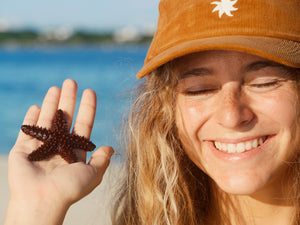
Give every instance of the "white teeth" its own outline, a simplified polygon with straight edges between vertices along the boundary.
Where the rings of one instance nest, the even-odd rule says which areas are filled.
[[[227,149],[227,145],[225,144],[221,144],[222,148],[220,148],[224,151],[228,150]]]
[[[238,143],[236,147],[236,152],[240,153],[245,151],[245,144],[243,143]]]
[[[254,141],[253,139],[252,146],[253,148],[257,148],[258,146],[258,140],[256,138]]]
[[[242,142],[234,144],[232,143],[228,143],[214,142],[215,147],[219,150],[224,152],[231,153],[241,153],[247,150],[252,150],[250,149],[256,148],[264,143],[264,141],[268,138],[266,137],[262,138],[253,139],[252,141],[250,141]]]
[[[220,149],[222,149],[221,143],[219,142],[217,142],[215,143],[217,148]]]
[[[245,146],[246,150],[250,150],[252,147],[252,143],[248,141],[246,143],[246,148]]]
[[[229,153],[235,153],[235,151],[236,149],[234,144],[228,144],[228,148],[227,148]]]

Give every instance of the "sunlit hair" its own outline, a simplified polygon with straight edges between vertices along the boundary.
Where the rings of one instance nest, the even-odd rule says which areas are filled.
[[[199,209],[201,213],[205,213],[205,209],[208,205],[208,185],[207,178],[186,156],[179,141],[175,124],[174,108],[175,104],[175,87],[178,79],[172,73],[171,65],[167,64],[150,74],[143,84],[140,85],[137,96],[132,108],[128,121],[126,145],[127,149],[127,179],[125,183],[115,210],[112,216],[113,224],[147,225],[151,224],[162,225],[195,225],[199,225],[200,218],[204,218],[204,215],[198,215]]]
[[[217,191],[209,177],[191,162],[186,155],[181,144],[175,122],[175,104],[177,79],[171,62],[150,73],[146,80],[140,85],[124,130],[123,144],[126,149],[126,179],[119,192],[118,199],[112,214],[112,225],[204,225],[211,224],[211,217],[219,225],[229,225],[232,218],[228,218],[228,211],[236,212],[238,224],[243,224],[245,221],[233,199]],[[300,212],[300,163],[291,161],[291,188],[292,200],[297,207],[297,212]],[[296,77],[297,89],[299,93],[299,73]],[[296,213],[295,221],[299,221],[300,213]],[[226,202],[226,209],[222,208],[222,203]],[[299,100],[296,106],[299,113]],[[295,138],[299,141],[299,133]]]
[[[287,191],[289,191],[291,200],[296,209],[295,217],[294,220],[294,224],[296,225],[300,225],[300,69],[290,69],[290,72],[295,83],[295,87],[297,91],[297,103],[295,107],[296,107],[297,113],[297,119],[295,129],[295,135],[294,140],[295,140],[293,148],[296,150],[295,153],[296,154],[290,162],[288,162],[289,166],[288,174],[290,182],[290,183],[285,185],[291,189]]]

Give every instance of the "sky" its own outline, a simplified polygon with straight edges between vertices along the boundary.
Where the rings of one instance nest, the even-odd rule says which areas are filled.
[[[103,30],[112,29],[116,29],[129,26],[139,28],[150,27],[155,27],[157,21],[159,0],[0,0],[0,28],[11,27],[19,28],[22,27],[30,27],[43,29],[67,26],[75,28],[89,28]]]

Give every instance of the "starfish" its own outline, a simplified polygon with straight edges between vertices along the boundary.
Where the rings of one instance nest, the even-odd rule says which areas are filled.
[[[56,111],[56,113],[52,125],[51,129],[48,129],[37,126],[26,125],[22,125],[21,129],[24,133],[33,137],[43,142],[43,144],[27,156],[30,161],[40,161],[51,157],[58,154],[65,160],[69,163],[72,163],[78,161],[73,149],[80,149],[86,151],[93,151],[96,146],[90,141],[86,138],[82,136],[76,135],[74,132],[70,134],[68,130],[67,124],[65,120],[63,111],[60,109]]]

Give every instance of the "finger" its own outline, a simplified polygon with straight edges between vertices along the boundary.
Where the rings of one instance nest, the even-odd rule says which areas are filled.
[[[44,99],[41,110],[39,118],[37,122],[37,125],[41,127],[50,128],[55,114],[57,109],[60,96],[60,92],[61,92],[60,88],[56,87],[51,87],[48,91]]]
[[[40,110],[39,106],[35,105],[32,105],[28,110],[25,116],[23,121],[23,125],[36,125],[37,122],[39,117],[40,111]],[[17,142],[19,141],[23,141],[32,139],[32,137],[26,134],[20,130],[17,140]]]
[[[78,135],[83,136],[89,139],[90,137],[93,126],[96,110],[96,106],[97,102],[96,95],[94,91],[90,89],[86,89],[83,93],[77,117],[74,126],[73,133],[77,134]],[[80,161],[85,162],[86,160],[86,152],[81,150],[75,152],[77,156]]]
[[[65,117],[67,123],[69,128],[71,127],[74,113],[76,103],[77,89],[77,84],[74,80],[70,79],[66,79],[63,84],[59,102],[58,109],[62,109],[64,111]]]
[[[92,130],[95,116],[96,112],[96,108],[97,100],[96,94],[93,90],[89,89],[88,89],[83,92],[83,93],[77,117],[74,126],[73,132],[79,135],[84,137],[89,138]]]
[[[110,162],[110,159],[114,152],[112,148],[108,146],[100,148],[93,154],[89,163],[88,164],[78,163],[73,163],[67,168],[70,169],[69,176],[61,178],[65,179],[63,183],[66,184],[66,179],[71,179],[74,188],[70,189],[68,193],[69,201],[73,203],[77,201],[91,192],[98,185],[99,185],[102,180],[104,174]],[[76,177],[75,184],[73,177]]]
[[[94,181],[95,179],[95,184],[98,185],[101,181],[106,170],[109,165],[110,161],[111,158],[114,153],[114,151],[112,147],[110,146],[103,146],[98,149],[98,150],[94,152],[88,164],[89,165],[90,165],[95,172],[94,177],[95,175]]]

